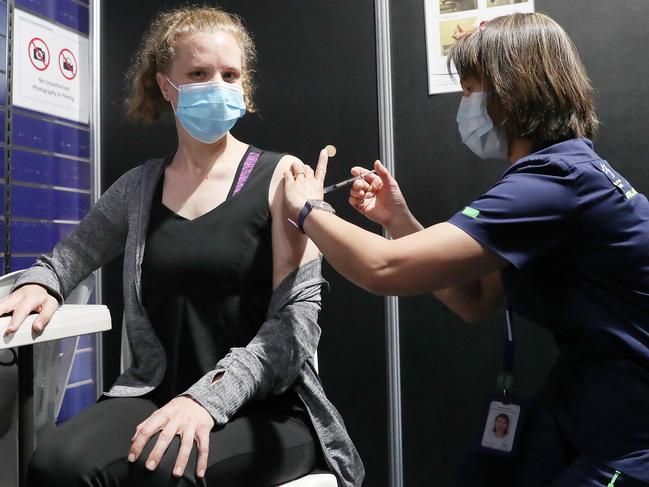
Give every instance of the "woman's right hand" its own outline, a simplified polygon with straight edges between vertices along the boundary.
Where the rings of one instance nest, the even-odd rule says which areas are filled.
[[[42,331],[57,310],[59,305],[57,300],[47,292],[45,288],[39,285],[33,284],[28,284],[23,286],[4,298],[0,300],[0,316],[11,312],[12,316],[10,323],[5,332],[6,335],[13,333],[19,328],[30,313],[35,312],[39,313],[32,326],[33,331],[38,333]]]
[[[351,172],[353,176],[366,175],[354,182],[350,191],[349,202],[355,209],[372,221],[381,225],[390,232],[394,222],[412,216],[397,182],[379,160],[374,162],[374,168],[377,174],[367,174],[370,170],[360,167],[352,168]]]

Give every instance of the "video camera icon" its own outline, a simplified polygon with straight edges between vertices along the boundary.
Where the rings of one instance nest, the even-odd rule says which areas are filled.
[[[62,65],[64,70],[68,71],[73,74],[74,74],[74,67],[71,60],[69,58],[65,58],[65,56]]]
[[[74,80],[76,78],[78,69],[79,69],[79,64],[74,54],[70,49],[64,48],[59,52],[58,57],[58,63],[60,72],[64,78],[70,81]]]

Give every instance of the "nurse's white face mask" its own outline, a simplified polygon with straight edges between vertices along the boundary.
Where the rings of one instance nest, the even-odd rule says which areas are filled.
[[[492,120],[487,111],[485,91],[473,92],[470,96],[462,96],[456,119],[462,141],[475,155],[483,159],[507,159],[508,140],[502,127],[495,127]]]

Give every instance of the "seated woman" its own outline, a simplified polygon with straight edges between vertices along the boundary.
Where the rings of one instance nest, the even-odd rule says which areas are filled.
[[[165,160],[151,160],[125,174],[107,190],[75,230],[21,277],[14,292],[0,304],[1,313],[13,312],[11,330],[16,330],[29,311],[40,311],[33,328],[40,331],[66,296],[91,272],[123,252],[125,323],[134,362],[98,403],[59,427],[36,450],[27,475],[30,486],[143,486],[178,485],[267,486],[280,484],[302,476],[319,466],[330,469],[341,486],[361,486],[364,468],[336,410],[326,398],[312,363],[321,331],[317,324],[322,283],[319,252],[307,238],[294,232],[283,212],[280,181],[296,158],[263,151],[237,140],[228,132],[242,115],[253,109],[251,76],[255,54],[253,43],[239,19],[216,8],[185,8],[159,14],[144,37],[130,75],[130,95],[126,104],[128,117],[155,121],[165,110],[175,112],[179,149]]]
[[[507,159],[511,164],[497,184],[447,221],[424,229],[410,212],[396,182],[380,163],[375,163],[376,175],[368,174],[354,183],[349,200],[359,211],[385,227],[394,240],[385,239],[342,220],[311,199],[321,199],[327,154],[322,152],[316,173],[298,163],[285,176],[287,212],[341,274],[364,288],[380,294],[403,295],[431,292],[466,321],[476,321],[507,306],[553,333],[561,353],[525,423],[519,457],[494,479],[488,471],[465,471],[461,486],[548,486],[561,487],[649,485],[649,225],[649,202],[645,196],[636,192],[625,178],[595,152],[591,139],[598,127],[592,87],[574,45],[563,29],[549,17],[536,13],[500,17],[459,40],[448,55],[457,68],[464,93],[456,119],[463,142],[480,158]]]

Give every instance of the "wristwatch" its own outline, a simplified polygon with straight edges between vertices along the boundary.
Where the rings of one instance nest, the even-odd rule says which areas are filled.
[[[303,225],[306,218],[313,209],[316,209],[336,214],[334,208],[328,203],[322,200],[314,199],[308,199],[298,215],[297,227],[303,234],[304,232]]]

